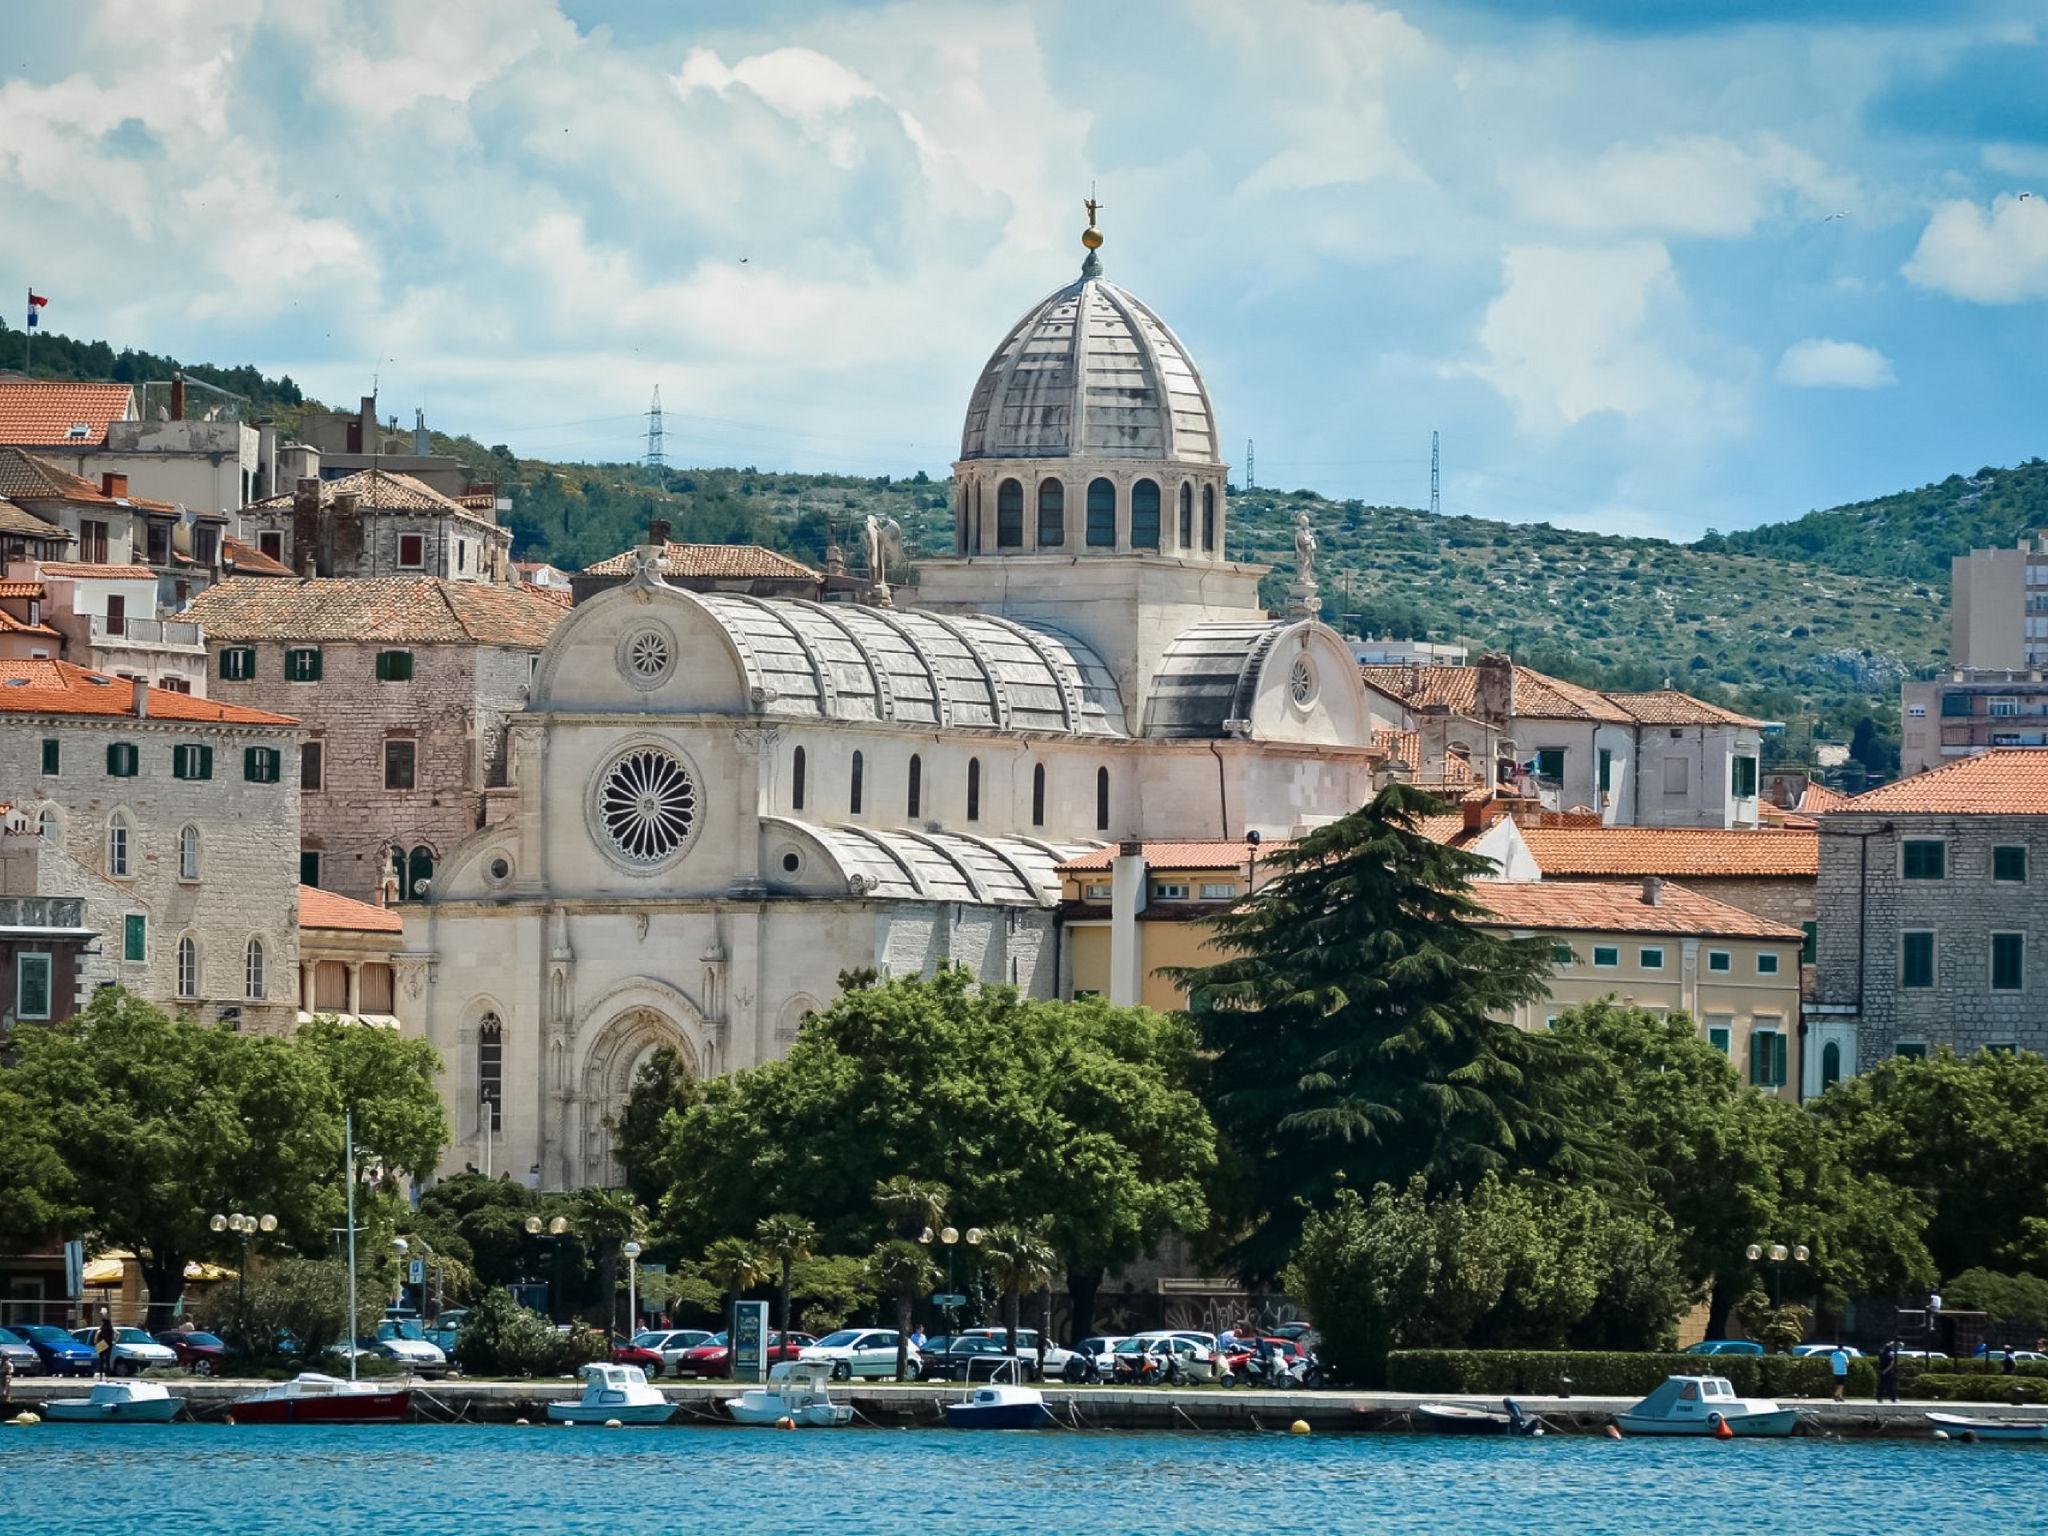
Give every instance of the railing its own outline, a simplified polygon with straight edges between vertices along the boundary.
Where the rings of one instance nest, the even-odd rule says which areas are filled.
[[[203,644],[201,629],[197,622],[157,619],[127,618],[112,624],[103,615],[90,615],[90,634],[93,639],[122,638],[139,645],[172,645],[198,647]]]

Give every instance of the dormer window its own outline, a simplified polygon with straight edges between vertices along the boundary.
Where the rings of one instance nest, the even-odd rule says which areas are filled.
[[[74,423],[69,428],[66,435],[68,441],[80,441],[89,440],[91,436],[89,424],[85,423]]]

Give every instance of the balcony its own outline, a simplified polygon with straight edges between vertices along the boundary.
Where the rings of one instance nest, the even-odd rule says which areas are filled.
[[[94,643],[111,642],[143,647],[178,647],[198,649],[204,644],[201,629],[196,622],[172,620],[132,618],[111,621],[103,615],[90,615],[90,637]]]

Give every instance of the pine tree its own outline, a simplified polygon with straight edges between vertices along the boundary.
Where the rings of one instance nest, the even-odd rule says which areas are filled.
[[[1467,882],[1492,870],[1488,861],[1423,836],[1418,821],[1448,807],[1413,788],[1394,784],[1363,809],[1268,857],[1269,884],[1216,924],[1210,946],[1233,956],[1215,966],[1175,970],[1213,1058],[1212,1110],[1242,1160],[1251,1226],[1230,1255],[1248,1280],[1269,1280],[1286,1264],[1298,1241],[1306,1208],[1328,1208],[1338,1187],[1404,1186],[1418,1174],[1434,1192],[1469,1188],[1489,1170],[1585,1170],[1591,1163],[1570,1124],[1574,1054],[1550,1036],[1521,1031],[1508,1021],[1516,1005],[1543,996],[1551,959],[1543,941],[1504,939],[1482,927]]]

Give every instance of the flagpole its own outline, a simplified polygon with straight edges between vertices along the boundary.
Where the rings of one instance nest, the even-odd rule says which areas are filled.
[[[28,290],[29,302],[25,316],[24,345],[24,376],[30,375],[30,349],[35,328],[34,313],[34,296],[32,287]]]

